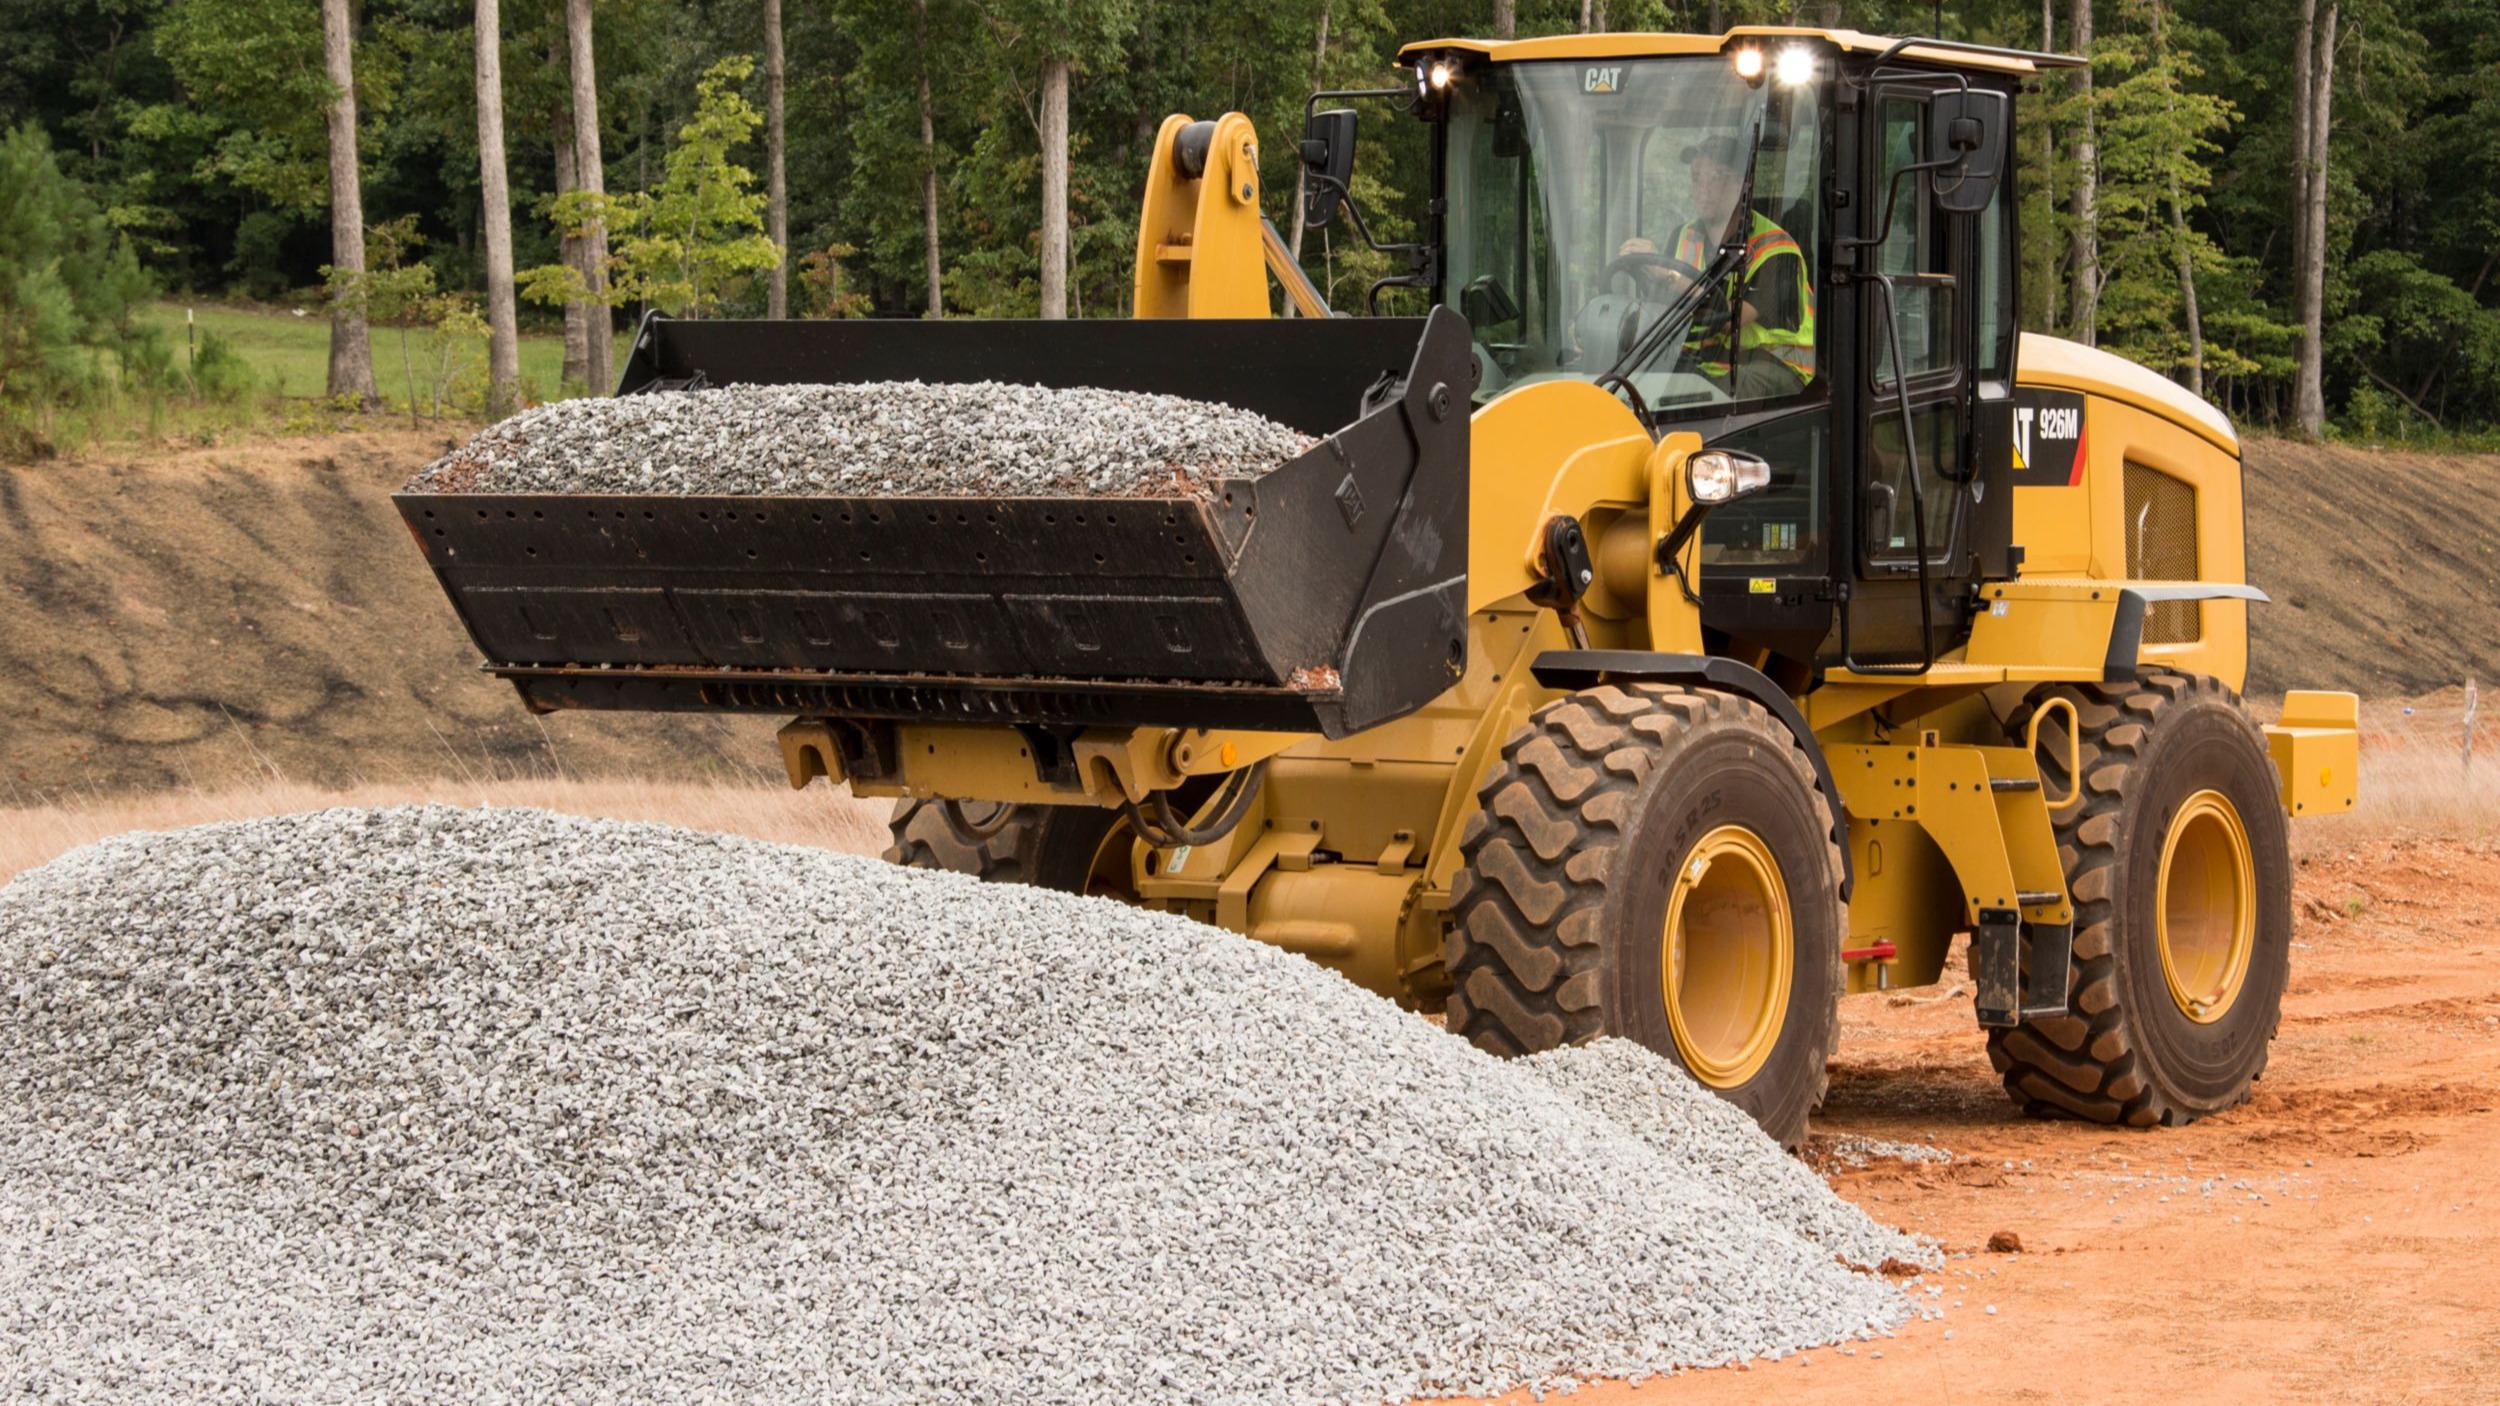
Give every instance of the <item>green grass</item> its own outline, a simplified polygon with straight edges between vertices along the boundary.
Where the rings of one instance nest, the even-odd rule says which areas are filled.
[[[165,337],[176,385],[152,391],[125,384],[109,347],[96,350],[96,383],[90,391],[63,403],[46,402],[26,414],[0,423],[0,461],[34,460],[95,445],[138,442],[217,443],[229,438],[331,432],[376,418],[326,402],[329,321],[312,313],[298,318],[291,309],[166,300],[148,307],[140,319]],[[198,332],[218,336],[250,370],[250,390],[235,395],[196,394],[191,388],[187,310]],[[533,400],[561,398],[561,335],[539,332],[521,337],[519,347],[524,396]],[[372,341],[378,390],[388,405],[380,418],[406,419],[411,384],[396,329],[374,329]],[[463,348],[466,370],[449,389],[464,401],[441,406],[446,421],[474,421],[479,411],[484,351],[482,341]],[[419,414],[433,411],[435,389],[425,362],[432,338],[420,333],[412,340]]]
[[[185,304],[169,301],[156,304],[145,319],[164,329],[174,350],[177,369],[186,365],[185,306],[193,311],[198,329],[218,333],[265,378],[274,394],[291,398],[319,398],[327,386],[329,322],[313,312],[298,318],[292,311],[208,303]],[[560,335],[522,335],[519,346],[521,371],[526,389],[539,398],[559,397],[562,345]],[[371,332],[376,372],[384,396],[405,396],[396,332],[378,327]]]

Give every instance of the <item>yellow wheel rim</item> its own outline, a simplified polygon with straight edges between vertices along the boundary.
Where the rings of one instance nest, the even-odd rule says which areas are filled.
[[[1777,862],[1763,839],[1739,825],[1710,830],[1688,853],[1674,883],[1665,918],[1662,970],[1664,1004],[1676,1046],[1690,1072],[1704,1084],[1723,1089],[1743,1084],[1764,1066],[1780,1036],[1793,976],[1793,927],[1786,888]]]
[[[1134,872],[1136,836],[1127,820],[1123,818],[1115,822],[1097,847],[1090,861],[1081,892],[1087,896],[1103,896],[1136,903],[1139,898]]]
[[[2191,795],[2174,818],[2163,846],[2156,899],[2156,923],[2161,964],[2172,999],[2186,1016],[2202,1024],[2218,1020],[2229,1010],[2243,986],[2254,948],[2255,888],[2252,851],[2244,824],[2229,799],[2218,792],[2208,789]]]

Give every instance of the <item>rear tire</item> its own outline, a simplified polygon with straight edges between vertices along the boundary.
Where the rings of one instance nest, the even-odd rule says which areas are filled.
[[[1798,1146],[1826,1088],[1826,1063],[1836,1043],[1845,911],[1833,818],[1806,757],[1782,722],[1751,700],[1663,685],[1593,687],[1541,708],[1512,740],[1480,791],[1481,810],[1467,826],[1444,959],[1454,989],[1446,1006],[1447,1027],[1496,1055],[1526,1054],[1612,1035],[1632,1039],[1669,1058],[1749,1114],[1784,1145]]]
[[[1014,805],[1001,815],[992,803],[907,798],[898,803],[889,823],[893,844],[883,857],[900,865],[970,874],[988,881],[1026,884],[1068,892],[1136,900],[1125,841],[1133,834],[1121,813],[1088,805]]]
[[[2178,1125],[2243,1103],[2265,1066],[2288,978],[2291,868],[2278,777],[2262,737],[2232,691],[2215,679],[2150,669],[2128,686],[2053,686],[2037,691],[2011,723],[2018,736],[2044,697],[2060,695],[2076,705],[2084,801],[2052,817],[2077,913],[2067,1013],[1989,1033],[1989,1051],[2009,1093],[2029,1113],[2140,1127]],[[2067,794],[2063,713],[2053,713],[2042,729],[2043,773],[2053,793]]]

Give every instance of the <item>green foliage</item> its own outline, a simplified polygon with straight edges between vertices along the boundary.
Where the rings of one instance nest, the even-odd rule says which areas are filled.
[[[197,394],[210,403],[232,405],[243,401],[257,388],[258,378],[249,364],[226,339],[213,330],[200,335],[191,366],[191,379]]]
[[[705,316],[779,261],[782,251],[763,233],[765,198],[753,173],[731,157],[752,138],[763,118],[736,87],[752,73],[753,61],[743,56],[720,60],[699,80],[697,107],[667,155],[664,176],[654,189],[617,196],[574,193],[552,201],[560,232],[573,232],[603,221],[608,231],[610,300],[613,304],[642,303],[679,316]],[[590,301],[591,293],[575,268],[559,263],[530,269],[519,279],[533,301],[555,304]]]
[[[1037,306],[1040,71],[1056,58],[1072,65],[1071,311],[1124,315],[1144,160],[1165,114],[1247,112],[1261,131],[1265,212],[1289,235],[1302,98],[1315,86],[1392,85],[1400,42],[1489,29],[1491,0],[837,0],[787,8],[790,242],[798,305],[812,315],[926,311],[924,175],[933,164],[947,314],[1027,315]],[[2184,379],[2191,351],[2180,286],[2182,256],[2199,293],[2207,393],[2255,425],[2283,420],[2293,369],[2291,5],[2229,0],[2098,0],[2094,93],[2078,98],[2058,72],[2029,85],[2017,133],[2026,327],[2071,330],[2072,138],[2088,110],[2100,135],[2097,333],[2112,349]],[[324,281],[325,126],[318,8],[304,0],[0,0],[0,126],[30,121],[51,135],[60,172],[83,186],[103,226],[172,286],[229,288],[269,300]],[[2353,433],[2472,435],[2500,423],[2500,0],[2341,0],[2327,262],[2327,401]],[[703,315],[757,315],[771,251],[762,231],[758,6],[603,0],[597,6],[608,202],[553,202],[553,147],[568,129],[559,4],[506,5],[506,97],[515,206],[550,214],[515,233],[538,310],[581,295],[557,260],[556,233],[597,213],[611,224],[614,302]],[[473,294],[482,279],[468,6],[449,0],[360,0],[355,58],[368,219],[379,227],[412,217],[398,292],[378,283],[357,296],[413,309],[375,319],[383,374],[416,411],[458,403],[472,345],[430,300]],[[1863,30],[2071,48],[2071,0],[2056,0],[2045,37],[2038,0],[1847,0],[1837,22]],[[1355,188],[1382,239],[1413,235],[1429,178],[1423,126],[1367,102]],[[63,343],[60,298],[19,298],[63,382],[176,386],[160,348]],[[1598,9],[1611,29],[1818,21],[1824,7],[1777,0],[1610,0]],[[1338,307],[1358,306],[1368,281],[1391,270],[1343,225],[1305,237],[1304,263]],[[1581,0],[1517,0],[1521,37],[1577,31]],[[934,151],[921,137],[923,79]],[[408,338],[394,377],[389,343]]]
[[[16,450],[39,449],[50,410],[93,392],[118,376],[120,366],[106,354],[116,343],[140,340],[132,327],[136,307],[149,295],[149,283],[126,240],[112,233],[86,187],[62,173],[44,133],[21,125],[0,136],[0,437]]]
[[[406,407],[413,421],[421,410],[439,418],[446,408],[483,408],[485,343],[490,331],[473,294],[439,290],[434,266],[410,262],[425,243],[413,215],[367,228],[364,270],[352,271],[323,266],[330,305],[362,311],[371,328],[395,333]],[[475,382],[476,398],[463,398],[459,391]]]
[[[809,253],[799,260],[798,276],[801,316],[821,318],[852,318],[868,316],[873,310],[873,302],[868,296],[854,289],[852,275],[842,262],[857,252],[852,246],[837,243]]]
[[[2230,126],[2235,111],[2225,99],[2190,88],[2202,70],[2160,26],[2160,0],[2127,0],[2131,25],[2097,44],[2094,58],[2100,159],[2097,210],[2102,282],[2093,319],[2102,345],[2165,373],[2185,375],[2193,359],[2182,312],[2181,261],[2207,280],[2224,266],[2220,249],[2190,222],[2210,182],[2209,161],[2220,149],[2213,137]]]

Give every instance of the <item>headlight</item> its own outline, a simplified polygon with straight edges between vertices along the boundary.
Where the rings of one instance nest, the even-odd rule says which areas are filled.
[[[1687,487],[1692,503],[1711,505],[1722,504],[1757,492],[1769,486],[1771,475],[1770,465],[1755,456],[1722,450],[1708,450],[1689,456],[1686,462]]]
[[[1750,82],[1758,80],[1765,70],[1765,60],[1762,49],[1748,45],[1735,50],[1733,58],[1734,71],[1740,79]]]
[[[1798,87],[1810,82],[1815,74],[1816,63],[1813,51],[1803,45],[1790,45],[1782,49],[1776,57],[1775,79],[1782,87]]]

